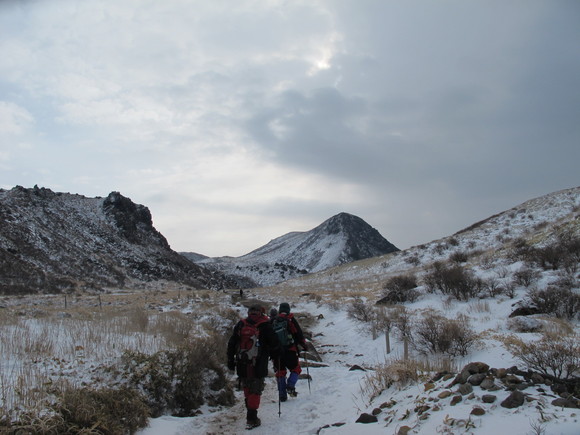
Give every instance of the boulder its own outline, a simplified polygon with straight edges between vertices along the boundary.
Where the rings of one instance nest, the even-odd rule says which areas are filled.
[[[478,373],[473,375],[472,375],[468,378],[467,382],[472,385],[475,386],[479,386],[487,376],[485,373]]]
[[[470,373],[471,374],[483,373],[487,373],[489,369],[489,365],[482,362],[473,362],[468,364],[464,367],[462,371],[466,371]]]
[[[497,396],[489,394],[486,394],[482,396],[482,402],[490,404],[490,403],[494,403],[497,399]]]
[[[458,387],[457,392],[464,396],[469,394],[473,392],[473,387],[471,384],[465,383],[466,384],[462,384]]]
[[[360,415],[360,416],[356,421],[356,423],[362,423],[366,424],[370,423],[374,423],[378,422],[378,418],[374,415],[366,413],[364,413]]]
[[[496,391],[500,389],[495,383],[495,381],[493,377],[486,377],[481,383],[480,385],[479,385],[481,389],[485,390]]]
[[[505,400],[501,402],[501,406],[505,408],[511,409],[519,407],[523,405],[525,400],[525,395],[521,391],[517,390],[511,393]]]
[[[551,402],[553,406],[556,406],[566,408],[571,408],[575,409],[580,408],[578,401],[576,401],[572,399],[561,398],[557,398]]]
[[[450,403],[451,406],[454,406],[459,403],[463,400],[461,395],[454,395]]]

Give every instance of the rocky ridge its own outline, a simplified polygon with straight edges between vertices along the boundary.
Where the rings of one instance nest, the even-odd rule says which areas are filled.
[[[150,212],[147,207],[135,203],[117,192],[112,192],[105,198],[93,198],[65,193],[55,193],[49,189],[36,187],[29,189],[18,186],[10,190],[0,190],[0,293],[6,294],[70,292],[79,289],[130,288],[142,288],[153,282],[172,282],[193,288],[222,288],[230,284],[220,273],[209,271],[192,263],[171,249],[166,239],[153,226]]]

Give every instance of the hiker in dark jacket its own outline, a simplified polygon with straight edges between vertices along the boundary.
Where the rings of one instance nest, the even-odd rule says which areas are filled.
[[[278,387],[280,401],[286,401],[288,395],[296,398],[297,394],[295,387],[302,369],[299,362],[299,348],[306,350],[307,346],[301,327],[290,311],[290,305],[285,302],[280,304],[277,317],[272,322],[273,329],[278,332],[279,339],[282,346],[282,352],[279,360],[274,361]],[[285,332],[282,332],[282,325],[285,325]],[[288,378],[286,378],[287,372],[287,368],[290,372]]]
[[[273,322],[275,318],[276,318],[278,314],[278,310],[275,308],[271,308],[269,315],[270,321],[271,322]]]
[[[227,350],[228,368],[236,371],[243,387],[247,412],[247,429],[251,429],[262,424],[257,414],[260,403],[261,395],[264,389],[264,378],[268,375],[268,358],[279,359],[280,346],[277,336],[274,332],[268,318],[264,313],[264,309],[258,305],[254,305],[249,308],[247,318],[239,321],[234,328],[233,333],[228,342]],[[253,335],[257,332],[257,337]]]

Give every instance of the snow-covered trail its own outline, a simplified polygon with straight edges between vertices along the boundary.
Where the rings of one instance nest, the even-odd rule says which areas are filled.
[[[308,312],[317,317],[320,313],[325,317],[310,328],[314,338],[313,342],[327,367],[307,367],[311,377],[310,392],[307,379],[302,379],[297,383],[298,398],[289,398],[287,402],[281,403],[281,416],[278,415],[278,398],[275,379],[271,370],[267,379],[258,415],[262,422],[261,426],[250,431],[245,431],[245,410],[242,391],[235,392],[237,400],[234,407],[212,412],[206,409],[200,416],[188,418],[163,417],[152,420],[149,427],[139,432],[140,435],[175,434],[239,434],[247,432],[257,435],[264,434],[308,434],[325,433],[327,430],[319,431],[321,427],[338,423],[352,424],[365,407],[360,398],[360,389],[367,372],[356,370],[349,370],[353,364],[365,365],[384,360],[384,352],[382,340],[376,340],[369,349],[368,339],[362,341],[355,324],[340,313],[338,318],[334,318],[334,313],[327,307],[317,307],[314,303],[297,304],[293,312]],[[361,432],[360,427],[366,425],[357,424],[357,432]],[[303,363],[303,373],[307,372]],[[336,425],[330,430],[337,430]]]
[[[386,390],[371,404],[361,389],[373,371],[349,370],[354,364],[370,369],[385,362],[386,355],[384,335],[375,340],[359,330],[359,325],[348,317],[345,310],[333,311],[327,304],[320,306],[310,302],[296,304],[292,312],[306,312],[317,318],[320,314],[324,317],[308,329],[313,333],[313,342],[327,367],[310,367],[309,372],[312,378],[310,393],[307,380],[300,380],[297,386],[299,395],[282,404],[281,414],[279,418],[276,384],[272,371],[266,381],[266,386],[259,411],[262,426],[249,431],[245,431],[245,410],[242,391],[236,392],[237,402],[233,407],[216,410],[204,409],[199,416],[187,418],[162,417],[152,420],[149,427],[138,435],[243,434],[273,434],[374,435],[395,434],[412,428],[409,433],[428,435],[436,433],[471,433],[481,435],[505,434],[508,424],[513,435],[532,434],[532,424],[541,424],[549,435],[577,435],[580,423],[577,410],[549,406],[552,396],[545,397],[533,388],[526,391],[532,401],[517,409],[506,409],[499,405],[510,393],[506,390],[496,391],[497,403],[484,404],[479,397],[486,392],[478,388],[471,399],[468,395],[459,404],[451,405],[451,398],[438,399],[439,393],[449,389],[444,382],[428,392],[422,382]],[[488,345],[457,364],[460,365],[473,361],[485,361],[500,367],[508,367],[514,364],[500,347]],[[355,422],[362,412],[372,412],[374,407],[387,402],[397,405],[382,411],[378,423],[362,424]],[[403,352],[398,341],[389,357],[396,359]],[[428,414],[421,415],[416,408],[427,403],[432,407]],[[482,408],[487,412],[481,417],[470,414],[475,406]]]

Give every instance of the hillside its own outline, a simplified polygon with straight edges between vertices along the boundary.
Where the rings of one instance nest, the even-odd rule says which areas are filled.
[[[247,254],[239,257],[200,258],[199,254],[187,253],[182,254],[201,265],[218,270],[229,275],[235,275],[246,280],[248,284],[239,286],[248,287],[272,285],[291,278],[327,269],[339,265],[398,251],[397,247],[381,236],[379,232],[359,217],[346,213],[341,213],[328,219],[314,229],[304,232],[292,232],[277,238]]]
[[[172,250],[166,240],[153,226],[150,212],[145,206],[136,204],[116,191],[103,198],[91,198],[65,193],[56,193],[48,189],[35,187],[30,190],[19,186],[9,190],[0,190],[0,294],[7,294],[67,292],[76,290],[112,288],[142,288],[153,282],[173,282],[193,288],[223,288],[226,284],[225,279],[194,264]]]
[[[509,264],[516,268],[521,267],[522,263],[512,262],[508,257],[518,243],[525,242],[538,247],[546,246],[556,242],[560,236],[580,237],[580,186],[553,193],[527,201],[510,209],[485,219],[440,240],[436,240],[401,251],[343,265],[279,284],[282,289],[312,287],[324,289],[338,287],[343,288],[351,286],[366,290],[382,290],[385,280],[392,276],[407,273],[421,273],[435,261],[446,262],[455,255],[467,257],[466,265],[488,270]]]

